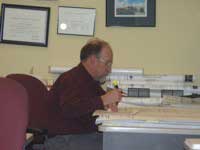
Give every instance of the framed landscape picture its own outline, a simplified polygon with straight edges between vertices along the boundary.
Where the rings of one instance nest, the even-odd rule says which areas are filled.
[[[106,26],[120,26],[139,27],[155,27],[156,17],[156,0],[106,0]]]

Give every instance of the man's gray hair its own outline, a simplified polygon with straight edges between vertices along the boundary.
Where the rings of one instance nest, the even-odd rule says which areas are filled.
[[[98,38],[93,38],[89,40],[82,48],[80,54],[80,59],[81,61],[86,60],[89,56],[94,55],[98,58],[101,57],[99,56],[101,51],[103,47],[108,47],[111,51],[111,48],[109,44],[105,41]]]

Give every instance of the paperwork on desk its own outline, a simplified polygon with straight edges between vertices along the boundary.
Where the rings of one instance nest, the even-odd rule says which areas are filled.
[[[186,107],[172,107],[160,104],[159,106],[147,105],[149,106],[142,106],[134,105],[131,107],[121,107],[118,112],[112,112],[101,110],[99,110],[95,111],[93,115],[98,117],[96,120],[96,124],[103,124],[104,126],[108,126],[139,127],[150,127],[169,128],[173,128],[194,129],[200,129],[200,110],[198,105],[197,109],[192,107],[187,108],[185,104],[184,106]],[[157,102],[161,102],[159,100],[159,98]],[[144,99],[141,101],[144,102]],[[184,101],[180,101],[178,102],[182,102]],[[154,103],[155,105],[155,100]]]
[[[127,107],[144,106],[162,106],[179,107],[188,107],[186,108],[196,107],[200,108],[200,99],[198,98],[190,98],[174,96],[164,96],[163,98],[159,97],[149,97],[145,98],[131,97],[123,97],[121,102],[119,103],[119,107]]]
[[[200,139],[198,138],[188,138],[190,139],[186,139],[184,143],[186,147],[187,150],[200,150]]]

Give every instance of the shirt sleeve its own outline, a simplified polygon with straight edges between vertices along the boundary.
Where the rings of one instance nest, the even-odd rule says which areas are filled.
[[[69,87],[69,83],[65,83],[61,89],[60,90],[60,104],[61,110],[65,117],[68,118],[74,118],[79,117],[93,113],[95,110],[100,109],[104,109],[103,103],[101,99],[101,96],[90,96],[91,93],[85,94],[84,95],[86,96],[82,96],[82,95],[80,92],[81,87],[77,87],[77,85],[71,85],[71,83]],[[104,93],[103,89],[101,93]]]

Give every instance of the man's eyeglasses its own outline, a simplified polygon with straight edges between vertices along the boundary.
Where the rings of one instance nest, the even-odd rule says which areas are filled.
[[[108,67],[112,67],[112,62],[108,61],[107,62],[104,58],[100,57],[97,57],[97,58],[100,62],[104,64]]]

